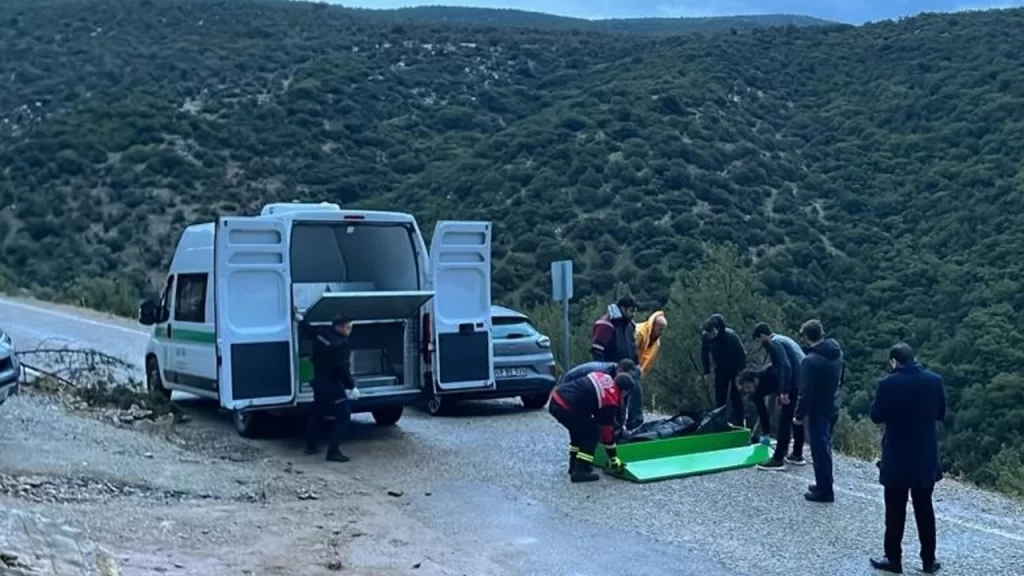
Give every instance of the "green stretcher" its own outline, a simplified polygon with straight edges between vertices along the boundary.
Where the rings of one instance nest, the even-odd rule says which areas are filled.
[[[695,435],[618,445],[617,452],[624,465],[622,472],[614,473],[608,470],[609,461],[602,445],[597,448],[594,464],[614,476],[637,483],[644,483],[752,467],[765,462],[771,457],[771,447],[761,444],[750,445],[751,431],[745,428],[737,428],[727,432]]]

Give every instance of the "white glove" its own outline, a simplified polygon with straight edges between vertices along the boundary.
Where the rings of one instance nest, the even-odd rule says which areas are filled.
[[[360,393],[358,388],[354,388],[352,389],[346,389],[346,395],[349,401],[357,401],[360,397]]]

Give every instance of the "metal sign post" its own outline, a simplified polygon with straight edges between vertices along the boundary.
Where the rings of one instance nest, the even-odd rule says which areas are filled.
[[[561,302],[563,319],[562,332],[562,345],[563,373],[571,368],[569,303],[573,296],[573,268],[571,260],[551,262],[552,296],[554,300]]]

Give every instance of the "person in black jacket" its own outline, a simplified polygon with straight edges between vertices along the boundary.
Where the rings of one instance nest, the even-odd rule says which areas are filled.
[[[844,374],[843,353],[837,341],[831,338],[827,339],[821,322],[817,320],[808,320],[801,328],[800,333],[809,346],[806,356],[800,366],[800,388],[793,423],[805,426],[805,432],[812,454],[815,482],[804,496],[811,502],[834,502],[832,446],[832,433],[838,414],[836,400]]]
[[[314,375],[311,385],[314,393],[313,407],[306,428],[306,454],[317,454],[328,419],[333,418],[333,424],[327,437],[327,447],[326,460],[334,462],[346,462],[350,459],[342,453],[339,447],[351,418],[350,400],[358,399],[358,391],[351,373],[350,363],[351,351],[348,340],[352,330],[352,321],[345,317],[336,317],[329,329],[319,331],[307,325],[303,327],[305,332],[313,335],[313,346],[312,359]]]
[[[943,478],[939,459],[936,423],[945,419],[946,404],[942,377],[925,369],[915,360],[913,348],[901,342],[889,351],[890,374],[879,381],[870,413],[872,421],[885,426],[882,444],[882,457],[879,464],[880,482],[884,487],[885,515],[884,558],[870,560],[873,568],[894,573],[902,573],[902,539],[904,534],[908,496],[912,502],[921,548],[920,552],[924,573],[935,573],[941,567],[936,558],[936,524],[932,498],[934,485]]]
[[[702,325],[702,348],[701,352],[704,376],[710,374],[713,366],[714,372],[714,387],[716,408],[729,404],[729,422],[740,427],[744,422],[742,399],[737,388],[737,376],[746,366],[747,354],[740,336],[732,329],[727,326],[724,316],[716,313],[711,315]]]

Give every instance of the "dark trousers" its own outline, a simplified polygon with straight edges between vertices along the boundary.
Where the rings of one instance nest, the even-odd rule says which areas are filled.
[[[592,457],[596,449],[600,436],[599,428],[594,418],[589,415],[566,409],[556,402],[552,400],[549,404],[549,413],[568,431],[570,439],[570,446],[578,448],[580,453]]]
[[[810,446],[817,491],[823,494],[833,494],[834,481],[833,476],[832,435],[838,417],[818,417],[810,416],[805,420],[806,427],[807,441]]]
[[[884,550],[887,558],[896,562],[902,562],[902,541],[905,529],[908,495],[913,504],[913,509],[920,541],[921,550],[920,555],[925,566],[932,564],[935,560],[936,548],[936,523],[932,497],[934,485],[920,487],[892,486],[884,486],[885,516]]]
[[[744,418],[743,413],[743,402],[739,391],[736,386],[737,373],[724,373],[716,372],[714,375],[715,398],[716,408],[729,404],[729,423],[738,426],[742,426]]]
[[[797,426],[793,424],[793,419],[796,405],[795,398],[791,397],[789,404],[783,405],[781,407],[777,433],[777,442],[773,457],[777,461],[782,461],[787,454],[791,438],[793,442],[792,453],[795,457],[802,457],[805,440],[805,431],[803,426]],[[768,418],[768,412],[766,406],[764,410],[764,416],[759,415],[764,402],[762,397],[760,406],[758,406],[759,418]]]
[[[344,393],[327,393],[314,387],[314,400],[312,410],[307,421],[306,432],[306,441],[307,447],[314,448],[323,440],[326,432],[328,451],[337,451],[351,420],[351,405]]]

